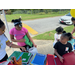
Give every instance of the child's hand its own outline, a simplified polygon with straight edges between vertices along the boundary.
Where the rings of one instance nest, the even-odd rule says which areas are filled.
[[[74,49],[74,53],[75,55],[75,51]]]
[[[64,58],[60,56],[59,58],[62,63],[63,63],[63,60]]]
[[[34,47],[37,47],[36,43],[35,45],[34,43]]]
[[[25,47],[19,47],[23,50],[21,51],[26,51]]]

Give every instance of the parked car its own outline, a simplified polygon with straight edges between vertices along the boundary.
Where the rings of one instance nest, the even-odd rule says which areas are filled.
[[[72,17],[70,13],[66,14],[68,15],[63,16],[59,19],[59,23],[67,24],[68,25],[72,25],[71,17],[72,19]]]

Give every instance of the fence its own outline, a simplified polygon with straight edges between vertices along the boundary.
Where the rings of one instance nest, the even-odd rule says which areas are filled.
[[[70,9],[24,9],[20,10],[21,9],[14,11],[13,14],[37,14],[41,15],[44,14],[57,13],[61,14],[70,12]]]

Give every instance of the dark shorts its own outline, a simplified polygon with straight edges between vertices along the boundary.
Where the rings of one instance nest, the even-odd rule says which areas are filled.
[[[28,45],[26,45],[22,47],[25,47],[28,52],[29,48],[32,48]],[[22,51],[21,47],[20,50]],[[32,45],[32,47],[33,47],[33,46]]]
[[[8,55],[6,54],[2,60],[0,60],[0,62],[6,61],[8,59]]]

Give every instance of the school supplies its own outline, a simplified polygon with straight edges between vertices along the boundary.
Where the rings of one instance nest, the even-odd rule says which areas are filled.
[[[32,53],[23,52],[15,51],[14,51],[10,57],[7,59],[11,59],[11,57],[15,57],[16,61],[20,59],[21,56],[22,59],[22,64],[28,64],[30,60],[33,55]]]
[[[24,37],[26,45],[30,45],[28,46],[32,47],[33,43],[31,42],[27,36],[26,34]]]
[[[32,56],[32,54],[30,53],[25,53],[27,52],[23,53],[22,58],[22,63],[24,64],[28,64]]]
[[[69,52],[71,53],[67,53],[62,56],[64,59],[63,60],[63,64],[58,57],[54,57],[53,55],[48,54],[47,56],[47,60],[46,65],[75,65],[75,56],[74,52]]]
[[[63,65],[75,65],[75,56],[74,52],[71,52],[63,55],[64,60]]]
[[[32,65],[44,65],[45,64],[46,56],[47,55],[36,53],[33,57],[30,63]]]
[[[12,61],[13,64],[16,65],[22,65],[22,58],[21,57],[17,60],[16,61],[16,57],[11,57]]]
[[[47,53],[47,58],[46,65],[55,65],[54,55],[48,54]]]
[[[10,58],[14,56],[16,57],[16,60],[18,60],[20,55],[21,55],[22,52],[16,51],[14,51],[8,59],[12,59]]]

